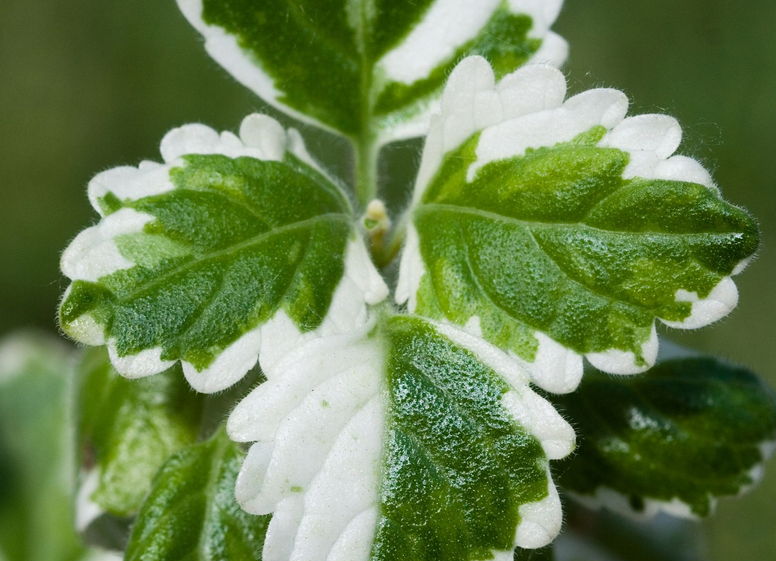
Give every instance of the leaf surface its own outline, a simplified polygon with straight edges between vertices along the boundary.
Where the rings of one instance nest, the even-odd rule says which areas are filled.
[[[364,320],[366,304],[384,299],[387,290],[372,265],[355,228],[350,202],[338,185],[315,166],[295,131],[285,132],[276,121],[256,114],[244,120],[239,137],[199,125],[189,125],[169,132],[161,144],[165,164],[144,162],[137,168],[116,168],[98,175],[89,185],[90,200],[102,217],[99,223],[78,235],[62,256],[62,271],[73,281],[60,307],[60,322],[66,333],[87,344],[107,344],[113,364],[124,376],[139,377],[164,371],[181,359],[184,374],[195,389],[209,394],[234,384],[255,364],[261,348],[280,347],[316,330],[327,332],[352,328]]]
[[[258,3],[250,0],[179,0],[178,5],[192,24],[205,38],[207,52],[236,78],[271,104],[294,115],[359,140],[376,136],[384,141],[426,134],[429,113],[449,72],[462,57],[472,53],[488,57],[502,75],[533,59],[559,64],[566,58],[566,43],[548,30],[561,8],[561,0],[530,1],[520,0],[480,0],[474,3],[457,0],[271,0]]]
[[[151,487],[151,482],[159,469],[173,453],[185,446],[195,442],[199,432],[204,399],[189,388],[180,372],[180,367],[175,367],[157,376],[139,380],[128,380],[122,377],[112,368],[105,349],[89,349],[81,361],[77,394],[78,438],[81,469],[81,512],[86,511],[80,524],[87,525],[92,517],[105,512],[121,517],[135,516]]]
[[[565,101],[565,80],[558,70],[542,66],[527,66],[497,83],[486,61],[473,57],[461,63],[446,88],[442,115],[427,140],[396,297],[419,314],[463,325],[521,358],[540,386],[559,393],[573,390],[582,375],[582,355],[601,370],[622,374],[644,371],[654,362],[657,352],[655,318],[675,327],[696,328],[721,318],[737,304],[738,293],[730,276],[741,271],[759,245],[756,222],[744,211],[724,201],[701,165],[683,156],[671,156],[679,144],[682,132],[675,120],[662,114],[625,118],[628,102],[617,90],[590,90]]]
[[[465,561],[491,558],[511,560],[515,545],[531,548],[545,546],[559,532],[561,521],[560,503],[549,473],[548,459],[563,457],[573,448],[574,432],[552,407],[530,389],[527,378],[508,357],[488,344],[461,331],[407,316],[384,318],[362,333],[313,341],[286,356],[267,372],[267,380],[234,409],[227,426],[232,439],[253,443],[237,482],[237,498],[246,510],[259,514],[273,513],[263,552],[263,561],[391,561],[400,557],[432,561]]]
[[[124,558],[127,561],[178,561],[184,559],[195,561],[261,560],[261,549],[269,518],[250,515],[241,510],[234,498],[235,479],[243,457],[239,447],[233,443],[220,431],[208,441],[184,448],[171,457],[156,476],[153,487],[136,520]]]
[[[622,512],[635,512],[649,515],[662,511],[681,516],[698,517],[710,515],[718,497],[738,495],[753,485],[762,476],[763,462],[772,451],[776,440],[776,394],[752,372],[710,358],[691,357],[666,360],[642,376],[622,379],[595,372],[586,376],[577,392],[554,400],[579,430],[581,443],[578,451],[562,469],[562,485],[589,504],[601,504]]]

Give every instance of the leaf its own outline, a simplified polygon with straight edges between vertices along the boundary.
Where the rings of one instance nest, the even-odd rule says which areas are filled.
[[[79,417],[78,440],[82,473],[80,478],[79,523],[83,529],[104,512],[121,517],[135,516],[151,487],[152,479],[165,461],[177,450],[196,441],[199,431],[204,398],[191,391],[181,375],[179,366],[157,376],[140,380],[125,380],[111,366],[106,351],[100,348],[87,351],[80,363],[76,411]]]
[[[119,167],[100,174],[89,184],[89,197],[102,220],[78,235],[62,255],[62,271],[73,281],[60,306],[61,327],[76,340],[89,344],[107,344],[113,365],[123,375],[134,378],[162,372],[181,359],[185,377],[197,391],[209,393],[231,386],[253,367],[262,348],[266,359],[302,338],[356,327],[365,321],[365,304],[382,300],[388,291],[376,272],[356,231],[349,201],[340,188],[314,165],[295,130],[287,134],[276,121],[256,114],[243,121],[239,137],[227,132],[220,134],[202,125],[189,125],[170,131],[161,144],[165,164],[142,162],[138,168]]]
[[[234,498],[235,481],[242,459],[241,451],[220,431],[208,441],[184,448],[171,457],[155,478],[152,491],[142,508],[135,523],[125,555],[125,561],[178,561],[184,559],[205,561],[261,560],[260,553],[269,518],[250,515],[241,510]]]
[[[443,111],[428,138],[419,174],[396,298],[407,303],[410,311],[460,325],[520,357],[538,385],[552,392],[572,392],[582,375],[582,356],[599,369],[618,374],[642,372],[654,363],[657,351],[655,319],[678,328],[696,328],[718,320],[736,307],[738,292],[730,276],[741,272],[759,244],[757,226],[748,213],[723,201],[707,172],[695,160],[671,155],[680,143],[681,129],[674,119],[663,115],[643,115],[624,119],[629,102],[620,91],[603,89],[589,90],[564,101],[566,86],[561,72],[546,66],[526,66],[495,84],[492,70],[484,59],[473,57],[462,62],[449,81],[443,99]]]
[[[556,403],[570,418],[582,436],[579,451],[563,468],[561,480],[564,487],[589,504],[602,504],[619,512],[637,512],[649,516],[660,510],[676,516],[698,517],[710,515],[717,497],[741,494],[758,480],[763,470],[762,463],[772,451],[776,440],[776,394],[754,374],[745,369],[731,366],[711,358],[694,357],[668,360],[660,363],[642,377],[616,379],[595,371],[587,375],[576,393],[556,398]]]
[[[548,30],[562,6],[562,0],[480,0],[472,3],[455,0],[271,0],[258,3],[251,0],[177,0],[181,10],[194,27],[204,36],[206,51],[234,77],[271,104],[295,116],[357,139],[376,137],[382,142],[423,135],[447,75],[462,57],[471,53],[486,56],[503,75],[532,60],[563,64],[568,48],[561,38]]]
[[[490,345],[453,328],[406,316],[384,317],[362,332],[310,341],[265,371],[268,380],[238,405],[226,425],[231,439],[253,443],[237,481],[237,499],[249,513],[273,514],[262,556],[263,561],[393,561],[400,558],[421,561],[469,561],[492,558],[511,561],[514,546],[537,548],[549,543],[561,528],[560,502],[549,472],[548,460],[563,457],[573,449],[574,431],[545,400],[532,391],[524,374],[508,357]]]
[[[0,474],[0,558],[4,561],[74,561],[78,560],[115,561],[120,558],[108,553],[83,547],[75,532],[72,508],[71,484],[73,462],[68,411],[68,383],[71,373],[71,352],[57,340],[48,336],[20,333],[4,337],[0,342]]]

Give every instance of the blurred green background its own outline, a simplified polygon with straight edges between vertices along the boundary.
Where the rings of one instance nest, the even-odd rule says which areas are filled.
[[[25,325],[54,330],[56,301],[66,285],[58,272],[58,255],[68,240],[96,218],[86,200],[85,185],[92,175],[109,167],[157,157],[157,144],[167,129],[186,122],[201,121],[220,129],[235,129],[244,115],[265,106],[230,78],[206,56],[196,35],[179,13],[173,0],[135,0],[131,2],[0,0],[0,184],[3,190],[0,212],[0,335]],[[658,0],[631,2],[620,0],[568,0],[556,29],[571,42],[571,57],[568,69],[572,92],[599,85],[619,87],[631,96],[635,112],[667,112],[679,118],[686,132],[682,151],[709,165],[728,199],[749,208],[762,222],[763,245],[758,259],[738,281],[742,295],[740,307],[725,321],[696,333],[672,332],[668,335],[683,344],[715,353],[751,367],[776,384],[776,341],[773,322],[776,317],[776,156],[776,3],[772,0]],[[710,559],[717,561],[776,560],[776,465],[772,465],[764,484],[741,500],[723,502],[716,517],[704,524]],[[310,149],[320,155],[343,156],[343,145],[317,132],[310,137]],[[397,182],[407,184],[406,171]],[[407,153],[413,146],[393,153]]]

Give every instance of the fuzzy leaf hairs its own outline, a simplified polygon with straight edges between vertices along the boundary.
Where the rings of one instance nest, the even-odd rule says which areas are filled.
[[[208,536],[188,534],[178,498],[188,496],[189,479],[199,481],[196,512],[210,522],[226,512],[225,522],[242,528],[234,545],[218,542],[219,556],[233,547],[260,550],[262,561],[393,561],[401,556],[421,561],[512,560],[514,548],[536,549],[549,544],[561,530],[562,512],[549,461],[565,459],[575,447],[576,435],[551,402],[530,385],[561,394],[576,389],[582,376],[583,358],[606,373],[641,373],[656,361],[655,319],[677,327],[698,327],[721,318],[737,304],[732,276],[742,270],[758,245],[757,227],[747,213],[723,201],[705,170],[696,161],[674,154],[682,135],[674,119],[658,115],[626,118],[628,100],[617,90],[590,90],[566,100],[564,76],[548,65],[527,65],[503,76],[481,57],[469,57],[455,68],[441,98],[441,114],[433,119],[407,220],[408,228],[394,301],[368,253],[349,192],[310,157],[297,133],[262,115],[248,116],[237,135],[192,124],[173,130],[162,142],[163,161],[98,174],[88,192],[101,221],[78,235],[62,256],[62,269],[72,281],[60,309],[62,328],[82,343],[107,346],[110,363],[124,376],[141,378],[179,365],[194,389],[211,394],[233,385],[258,362],[266,379],[237,403],[225,426],[228,438],[251,445],[246,457],[219,432],[203,443],[186,441],[160,470],[136,523],[130,550],[138,558],[159,538],[161,560],[184,547],[168,537],[178,534],[205,543],[218,537],[218,522],[207,527]],[[232,486],[243,510],[263,517],[250,519],[222,495]],[[165,531],[153,531],[169,502]]]
[[[758,228],[748,213],[724,201],[707,171],[695,160],[674,154],[681,140],[681,128],[673,118],[663,115],[642,115],[625,118],[629,101],[619,90],[592,89],[565,100],[566,80],[558,70],[543,65],[527,66],[497,82],[488,61],[474,56],[461,62],[451,77],[443,94],[441,115],[433,121],[416,185],[396,297],[410,312],[459,325],[505,349],[519,359],[538,385],[552,392],[572,392],[582,376],[582,357],[604,372],[620,374],[643,372],[654,364],[658,347],[654,319],[676,328],[698,328],[722,318],[737,305],[738,294],[732,276],[741,272],[758,246]]]
[[[398,315],[382,317],[362,332],[310,341],[265,372],[268,379],[235,408],[226,427],[233,440],[253,443],[237,481],[236,497],[246,510],[258,514],[271,514],[262,561],[390,561],[400,558],[428,561],[482,559],[511,560],[514,547],[537,548],[550,543],[560,530],[562,519],[560,500],[550,473],[548,460],[563,458],[574,448],[574,432],[549,403],[530,388],[528,378],[507,355],[491,345],[456,328],[413,317]]]
[[[254,114],[243,122],[239,137],[229,132],[219,134],[204,125],[188,125],[171,131],[162,142],[163,163],[144,162],[138,167],[115,168],[96,176],[89,186],[89,200],[102,217],[99,223],[79,234],[62,255],[62,271],[72,280],[60,308],[60,320],[65,333],[86,344],[106,344],[116,370],[130,378],[160,373],[180,360],[189,383],[198,391],[210,393],[229,387],[254,366],[260,353],[268,363],[306,337],[354,330],[366,321],[366,305],[382,301],[388,291],[370,261],[357,229],[349,199],[338,183],[326,176],[311,159],[296,131],[285,132],[275,120]]]
[[[567,56],[567,43],[549,29],[559,14],[563,0],[331,0],[271,1],[231,0],[177,0],[183,14],[204,37],[207,52],[233,76],[272,105],[302,120],[311,122],[361,142],[381,144],[397,139],[426,135],[429,115],[435,111],[446,77],[462,57],[477,53],[491,60],[501,76],[530,61],[561,65]]]

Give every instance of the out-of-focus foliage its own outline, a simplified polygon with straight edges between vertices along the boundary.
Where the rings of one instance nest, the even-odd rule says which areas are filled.
[[[69,379],[73,374],[71,353],[51,335],[23,333],[0,339],[0,561],[108,561],[116,558],[106,553],[84,547],[76,533],[73,506],[73,445],[65,397],[70,390]]]
[[[57,263],[62,244],[93,219],[84,194],[86,182],[96,172],[122,163],[133,164],[157,153],[156,140],[172,126],[198,120],[220,129],[233,129],[251,110],[265,110],[260,101],[230,78],[207,57],[173,1],[150,0],[108,3],[90,0],[55,3],[38,0],[3,0],[0,4],[0,64],[4,78],[0,84],[0,180],[4,188],[0,217],[0,333],[28,324],[53,330],[56,302],[64,287]],[[776,191],[773,187],[772,132],[776,127],[776,48],[773,41],[776,2],[757,0],[742,4],[725,0],[626,2],[619,0],[568,0],[556,28],[571,44],[570,76],[572,93],[596,85],[618,86],[639,101],[633,112],[665,111],[678,117],[685,126],[684,151],[710,165],[723,192],[762,219],[763,249],[759,259],[740,280],[742,299],[738,310],[719,326],[696,333],[673,332],[668,335],[685,344],[744,363],[776,384],[776,347],[772,343],[776,303],[772,281],[776,272]],[[776,547],[773,531],[773,503],[776,498],[776,470],[770,469],[761,489],[739,501],[721,503],[718,514],[707,523],[709,559],[769,559]],[[328,161],[343,162],[334,171],[347,177],[346,144],[325,134],[310,137],[310,151]],[[392,163],[418,148],[417,142],[387,147]],[[393,183],[407,190],[414,170],[409,169]]]

